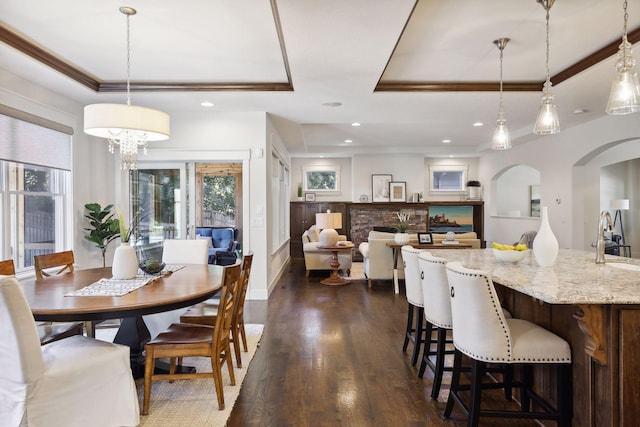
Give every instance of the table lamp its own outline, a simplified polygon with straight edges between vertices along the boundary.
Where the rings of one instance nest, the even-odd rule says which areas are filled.
[[[619,217],[620,223],[620,233],[622,240],[623,244],[626,244],[623,227],[622,217],[621,210],[629,210],[630,200],[628,199],[616,199],[611,201],[611,210],[615,210],[614,225],[614,229],[616,226]]]
[[[336,246],[338,239],[338,232],[334,229],[338,229],[342,228],[342,213],[333,213],[329,210],[325,213],[316,213],[316,228],[322,230],[319,235],[319,246],[324,247],[329,247]]]

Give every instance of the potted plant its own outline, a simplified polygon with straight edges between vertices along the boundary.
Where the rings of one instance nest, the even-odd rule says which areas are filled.
[[[402,213],[398,212],[396,215],[398,219],[398,223],[394,224],[397,231],[394,237],[396,243],[400,245],[404,245],[408,243],[410,239],[409,240],[409,235],[407,231],[410,224],[410,214],[406,213]]]
[[[468,198],[471,199],[481,199],[481,185],[479,181],[475,180],[470,180],[467,182],[468,192]]]
[[[95,244],[95,246],[101,250],[103,262],[103,269],[106,265],[105,256],[107,247],[110,242],[114,240],[120,235],[118,219],[114,218],[114,213],[111,212],[113,205],[108,205],[103,208],[97,203],[84,204],[85,209],[89,212],[83,216],[89,221],[91,228],[83,228],[90,233],[85,236],[85,239]]]
[[[303,194],[303,188],[302,183],[299,183],[298,186],[297,190],[297,194],[298,200],[302,200]]]

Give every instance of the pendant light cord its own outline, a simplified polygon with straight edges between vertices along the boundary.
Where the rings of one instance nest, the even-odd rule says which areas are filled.
[[[128,13],[126,17],[127,29],[127,55],[126,59],[127,65],[127,105],[131,105],[130,88],[130,16]]]
[[[500,103],[499,107],[500,109],[499,111],[502,115],[504,111],[503,104],[503,54],[504,44],[499,46],[500,54]]]
[[[549,37],[550,29],[549,21],[550,15],[549,11],[551,7],[547,4],[545,8],[546,10],[546,64],[547,82],[550,83],[550,71],[549,67],[550,47],[550,35]]]
[[[623,53],[623,65],[624,67],[628,67],[627,62],[627,51],[626,47],[628,42],[627,35],[628,12],[627,10],[628,6],[628,4],[627,0],[625,0],[623,4],[624,15],[623,32],[622,42],[622,46],[624,46],[622,53]]]

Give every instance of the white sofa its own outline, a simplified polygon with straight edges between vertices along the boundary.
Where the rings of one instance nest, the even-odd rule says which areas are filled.
[[[388,232],[370,231],[368,237],[368,241],[360,244],[358,248],[363,256],[363,260],[364,272],[368,280],[369,288],[372,280],[391,280],[394,278],[393,259],[393,250],[386,244],[395,242],[394,234]],[[475,232],[456,234],[456,239],[460,244],[471,245],[472,248],[481,248],[481,242],[477,237]],[[432,239],[433,243],[440,243],[447,238],[445,234],[432,233]],[[403,280],[403,263],[400,253],[397,267],[398,271],[398,278]],[[417,242],[417,234],[410,234],[410,242]]]
[[[325,249],[320,249],[317,247],[319,240],[319,230],[313,225],[302,234],[303,250],[305,262],[306,276],[308,278],[311,270],[331,270],[330,264],[332,253]],[[340,251],[338,257],[340,268],[350,274],[352,259],[352,251]],[[339,235],[339,241],[347,241],[346,235]]]

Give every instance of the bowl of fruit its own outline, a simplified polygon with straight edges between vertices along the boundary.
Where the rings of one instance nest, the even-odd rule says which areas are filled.
[[[511,245],[504,245],[494,242],[492,245],[492,249],[495,256],[498,260],[508,262],[516,263],[522,261],[527,255],[529,251],[525,244]]]
[[[162,263],[155,259],[146,259],[139,263],[139,267],[143,272],[147,274],[154,275],[158,274],[162,271],[165,266],[165,263]]]

